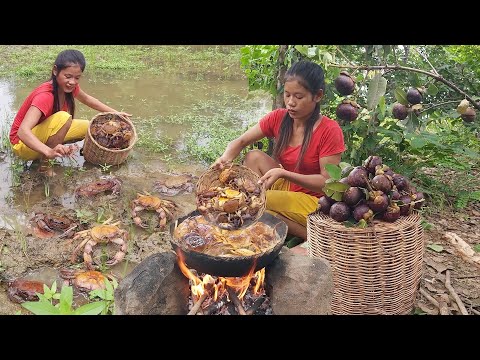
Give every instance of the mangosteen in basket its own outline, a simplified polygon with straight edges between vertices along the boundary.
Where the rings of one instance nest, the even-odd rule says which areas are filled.
[[[377,166],[381,166],[382,164],[382,158],[378,156],[370,156],[365,160],[364,165],[365,169],[366,168],[369,173],[374,174],[376,174],[375,173]]]
[[[390,195],[391,200],[398,201],[396,200],[400,200],[401,195],[396,189],[396,187],[393,188],[390,194]]]
[[[400,174],[393,174],[392,179],[392,180],[398,191],[404,191],[408,190],[409,186],[408,180],[402,175]]]
[[[333,202],[333,199],[329,198],[328,197],[324,195],[325,196],[320,197],[318,201],[318,205],[317,209],[324,213],[324,214],[329,215],[330,209]]]
[[[349,73],[345,71],[342,71],[337,78],[336,78],[334,83],[335,87],[340,94],[340,95],[345,96],[349,95],[354,91],[355,87],[355,82]]]
[[[400,216],[401,215],[400,210],[400,208],[396,203],[392,202],[387,208],[387,209],[381,218],[385,221],[389,222],[393,222],[397,220]]]
[[[342,222],[348,220],[349,216],[350,218],[351,212],[349,206],[343,202],[337,202],[333,204],[332,203],[329,214],[332,218],[338,222]]]
[[[416,209],[421,209],[425,202],[425,198],[423,193],[421,192],[415,192],[412,196],[413,201],[415,202],[414,207]]]
[[[392,190],[393,184],[392,180],[391,179],[388,175],[376,175],[371,181],[372,186],[377,190],[379,190],[386,194],[390,192]]]
[[[350,172],[347,178],[347,180],[350,186],[353,186],[367,188],[368,171],[362,166],[357,166]]]
[[[353,217],[354,217],[356,221],[361,221],[359,220],[363,219],[368,222],[372,219],[373,219],[374,214],[372,210],[367,205],[363,203],[356,206],[353,211]]]
[[[401,204],[399,206],[401,215],[406,216],[410,214],[411,212],[412,207],[411,205],[412,199],[410,195],[402,195],[399,200],[401,201]]]
[[[388,208],[389,202],[388,196],[381,191],[371,191],[369,194],[369,199],[367,202],[367,204],[371,210],[375,213],[379,213],[383,212]]]
[[[353,187],[351,186],[343,193],[342,200],[348,205],[352,207],[356,206],[360,201],[365,200],[365,193],[358,187]]]

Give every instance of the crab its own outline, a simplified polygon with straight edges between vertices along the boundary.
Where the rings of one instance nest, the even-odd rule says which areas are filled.
[[[94,270],[82,271],[70,269],[61,269],[60,271],[61,277],[65,280],[64,285],[72,285],[80,291],[83,292],[87,292],[98,289],[106,289],[105,281],[107,278],[114,279],[113,275],[105,275],[98,271]]]
[[[118,227],[119,222],[112,224],[106,224],[95,226],[91,229],[78,232],[74,237],[73,242],[77,239],[83,239],[79,245],[75,248],[70,261],[75,262],[77,257],[77,253],[80,249],[84,249],[83,255],[84,263],[89,270],[94,270],[92,255],[93,251],[93,247],[99,243],[113,243],[119,245],[120,249],[115,254],[112,259],[106,261],[106,265],[112,266],[120,262],[125,256],[127,249],[128,232]]]
[[[161,231],[164,229],[168,221],[173,219],[177,206],[173,201],[167,200],[163,200],[158,197],[151,195],[148,193],[143,194],[137,193],[137,198],[132,201],[132,216],[134,223],[140,227],[144,228],[148,228],[148,226],[141,218],[138,213],[144,210],[151,211],[156,211],[158,215],[159,222],[158,227]]]
[[[165,179],[156,181],[154,185],[155,190],[164,195],[169,196],[174,196],[178,194],[183,192],[187,193],[191,193],[195,186],[195,182],[199,179],[193,175],[187,174],[183,174],[181,175],[170,176]]]
[[[36,293],[44,294],[44,283],[39,281],[30,280],[22,279],[17,279],[8,283],[8,297],[12,302],[21,303],[27,301],[38,301],[39,299]]]
[[[87,196],[87,197],[95,195],[99,193],[108,191],[112,191],[112,195],[117,195],[120,191],[122,183],[118,178],[114,177],[105,177],[91,183],[85,184],[79,187],[75,190],[75,194],[77,197],[82,196]]]
[[[111,120],[106,121],[93,123],[90,129],[92,135],[97,142],[102,146],[112,149],[123,149],[128,147],[131,139],[133,135],[132,131],[127,123]]]
[[[68,237],[73,235],[73,230],[78,226],[73,220],[68,217],[48,214],[42,213],[36,213],[32,220],[34,224],[33,230],[36,236],[43,238],[50,238],[54,236],[57,232],[61,232],[60,237]]]

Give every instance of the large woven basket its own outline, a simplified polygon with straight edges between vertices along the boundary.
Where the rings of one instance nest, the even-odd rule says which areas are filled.
[[[94,116],[90,122],[84,144],[83,153],[85,160],[91,163],[99,165],[118,165],[126,160],[137,139],[137,134],[133,123],[126,117],[120,114],[112,112],[103,112]],[[91,126],[97,121],[106,119],[109,120],[124,122],[128,124],[131,127],[133,135],[130,140],[128,148],[122,149],[109,149],[99,144],[93,137],[91,133]]]
[[[196,188],[197,195],[203,191],[207,190],[213,187],[224,187],[225,185],[220,182],[219,177],[222,170],[211,167],[199,177]],[[250,180],[256,184],[260,178],[256,173],[246,166],[232,163],[224,168],[230,168],[234,171],[236,178],[245,178]],[[240,227],[244,228],[252,225],[260,219],[264,212],[266,207],[266,190],[263,184],[260,187],[260,193],[259,197],[262,204],[257,213],[249,219],[244,221],[243,225]],[[216,211],[201,214],[210,222],[217,225],[216,220]]]
[[[327,259],[330,263],[332,268],[334,287],[332,303],[332,314],[407,314],[412,311],[421,277],[424,248],[424,234],[419,214],[415,213],[405,217],[401,217],[393,223],[389,223],[377,220],[371,225],[365,229],[347,227],[318,211],[308,215],[307,228],[307,240],[309,244],[309,256]]]

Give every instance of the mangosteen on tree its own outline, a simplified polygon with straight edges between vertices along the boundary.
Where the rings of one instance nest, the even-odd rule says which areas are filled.
[[[358,111],[356,106],[352,105],[352,103],[350,102],[342,102],[337,106],[336,110],[336,114],[337,118],[346,122],[350,122],[356,119],[358,115]]]
[[[337,202],[333,204],[332,203],[329,214],[332,218],[338,222],[342,222],[348,220],[349,216],[350,218],[351,212],[349,206],[343,202]]]
[[[416,88],[410,88],[407,92],[407,93],[406,97],[408,102],[413,105],[418,104],[422,102],[422,95],[420,91]]]
[[[340,94],[340,95],[344,96],[349,95],[354,91],[355,87],[355,82],[348,72],[344,71],[342,71],[337,78],[336,78],[334,83],[335,87]]]
[[[400,103],[396,102],[393,106],[392,110],[392,114],[394,118],[401,120],[403,120],[407,117],[408,113],[408,107]]]
[[[476,117],[476,113],[474,109],[471,107],[469,107],[461,116],[462,120],[465,122],[470,123],[474,121]]]

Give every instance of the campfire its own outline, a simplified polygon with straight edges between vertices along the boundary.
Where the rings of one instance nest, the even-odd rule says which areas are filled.
[[[272,310],[264,288],[265,268],[259,270],[254,273],[255,266],[253,266],[248,274],[242,277],[230,277],[212,276],[208,274],[198,274],[195,269],[189,269],[180,254],[177,259],[180,268],[182,272],[189,280],[191,293],[188,306],[189,310],[188,315],[248,315],[259,314],[268,315],[272,313]]]

